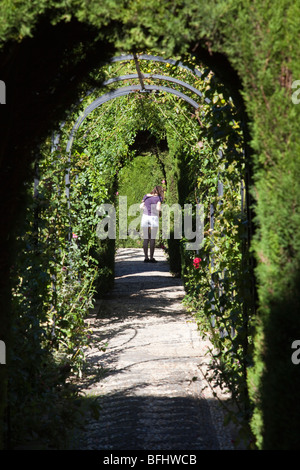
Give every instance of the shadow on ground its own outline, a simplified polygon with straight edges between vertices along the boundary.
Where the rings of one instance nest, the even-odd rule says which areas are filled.
[[[196,399],[192,397],[168,397],[140,396],[128,395],[134,390],[128,390],[125,392],[113,394],[99,399],[100,406],[98,419],[90,420],[86,433],[81,435],[81,440],[77,444],[81,449],[98,450],[214,450],[220,449],[207,400]]]

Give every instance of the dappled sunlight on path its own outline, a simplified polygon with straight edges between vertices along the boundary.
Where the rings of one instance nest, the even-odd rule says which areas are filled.
[[[163,250],[155,250],[156,264],[144,263],[142,250],[130,249],[120,249],[116,258],[115,287],[102,299],[97,301],[94,311],[88,320],[91,330],[93,346],[87,351],[89,373],[84,381],[83,392],[89,396],[98,397],[102,406],[99,419],[88,423],[81,447],[88,449],[141,450],[177,450],[228,449],[232,447],[229,431],[223,428],[221,411],[217,406],[203,376],[207,370],[209,341],[201,338],[194,320],[186,311],[181,302],[184,292],[181,279],[171,276]]]

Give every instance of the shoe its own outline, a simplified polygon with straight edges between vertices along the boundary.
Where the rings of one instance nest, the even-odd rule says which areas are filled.
[[[157,263],[157,260],[156,260],[153,258],[148,261],[152,263]]]
[[[145,258],[144,261],[145,262],[149,262],[150,261],[149,258]]]

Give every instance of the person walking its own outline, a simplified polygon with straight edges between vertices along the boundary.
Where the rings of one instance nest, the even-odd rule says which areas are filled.
[[[155,186],[151,193],[145,194],[141,203],[140,207],[143,211],[141,222],[141,226],[143,234],[143,248],[145,257],[144,262],[150,262],[154,263],[157,262],[154,257],[155,245],[155,241],[157,234],[159,226],[159,217],[161,213],[161,205],[163,201],[164,197],[164,189],[160,186]],[[148,247],[150,243],[150,259],[148,256]]]

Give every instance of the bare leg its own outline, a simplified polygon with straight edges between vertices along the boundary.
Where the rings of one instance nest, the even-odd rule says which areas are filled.
[[[148,239],[144,239],[143,246],[143,247],[145,258],[146,260],[148,257]]]
[[[155,242],[157,231],[158,229],[156,227],[151,229],[151,233],[150,248],[150,259],[153,259],[155,247]]]
[[[150,259],[153,259],[155,247],[155,239],[151,239],[150,242]]]
[[[146,259],[148,259],[148,252],[149,236],[149,232],[148,227],[143,227],[143,236],[144,240],[143,243],[143,247],[145,258]]]

